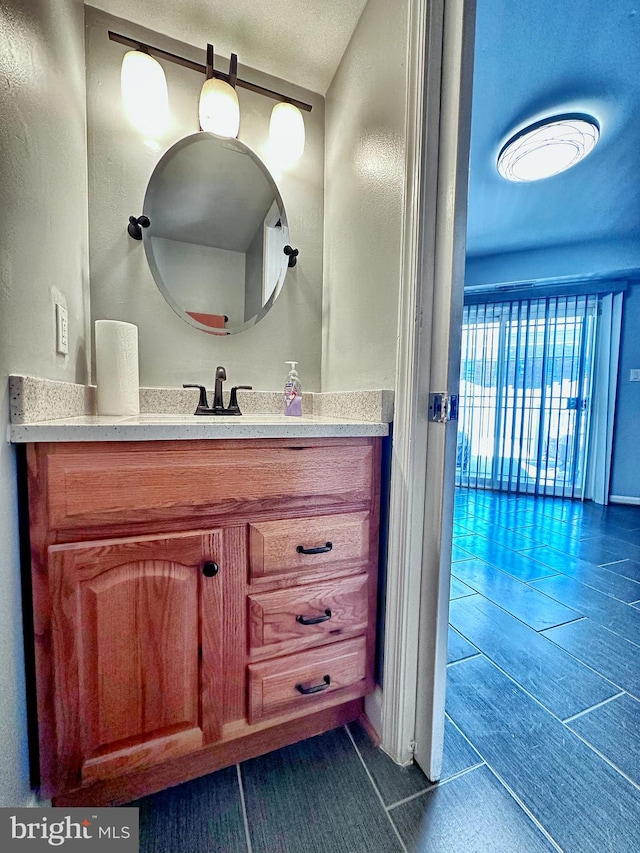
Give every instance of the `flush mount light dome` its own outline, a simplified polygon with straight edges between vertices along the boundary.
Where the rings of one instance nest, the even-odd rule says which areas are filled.
[[[569,114],[551,117],[532,124],[516,134],[504,145],[498,157],[497,166],[500,175],[508,181],[523,182],[539,180],[559,173],[575,165],[592,151],[599,138],[599,124],[593,117],[579,114]]]

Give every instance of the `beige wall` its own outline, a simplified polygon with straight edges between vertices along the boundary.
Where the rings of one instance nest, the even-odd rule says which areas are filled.
[[[83,14],[81,0],[0,0],[0,165],[0,226],[3,248],[0,258],[0,423],[4,435],[8,421],[8,373],[23,372],[51,379],[84,382],[88,379],[84,328],[87,306],[87,218]],[[3,440],[0,445],[0,660],[0,806],[23,806],[30,801],[27,755],[15,458],[15,450]],[[70,354],[66,356],[55,355],[54,301],[65,302],[69,313]]]
[[[297,359],[303,384],[309,391],[320,390],[322,283],[322,242],[324,163],[324,108],[323,97],[240,65],[240,76],[272,89],[288,93],[314,106],[312,112],[304,114],[307,143],[303,157],[293,166],[280,174],[272,170],[287,210],[291,242],[300,252],[297,266],[289,271],[283,290],[271,312],[257,326],[239,334],[223,338],[208,335],[184,323],[163,300],[150,275],[142,243],[131,240],[125,232],[129,215],[140,215],[148,180],[161,154],[175,141],[198,130],[197,99],[204,78],[196,72],[164,62],[173,124],[156,149],[151,148],[122,113],[120,97],[120,64],[126,48],[107,39],[108,28],[203,63],[206,39],[197,49],[87,7],[87,82],[91,304],[92,319],[122,319],[138,325],[140,376],[143,386],[179,386],[184,382],[213,383],[216,364],[225,365],[230,383],[252,384],[258,390],[280,390],[286,377],[285,359]],[[239,88],[241,119],[239,138],[268,163],[265,147],[271,110],[275,101]],[[215,67],[224,67],[220,58]]]
[[[406,62],[407,50],[407,1],[369,0],[328,92],[326,102],[325,202],[322,391],[395,387],[397,316],[400,280],[401,234],[404,191]]]

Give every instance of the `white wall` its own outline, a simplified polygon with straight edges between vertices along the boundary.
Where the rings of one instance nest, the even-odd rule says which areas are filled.
[[[466,262],[465,287],[508,282],[529,282],[545,278],[556,279],[566,276],[575,277],[582,276],[586,278],[611,274],[624,278],[626,274],[636,275],[640,267],[640,240],[619,240],[615,241],[594,241],[550,247],[535,250],[504,253],[482,256],[468,256]]]
[[[630,382],[630,370],[640,368],[640,284],[636,281],[628,289],[624,295],[621,346],[618,380],[612,468],[610,492],[612,495],[640,500],[640,449],[639,445],[640,403],[640,382]]]
[[[87,305],[87,215],[83,12],[81,0],[0,0],[0,184],[1,190],[0,219],[3,247],[0,260],[0,426],[5,436],[9,412],[7,374],[26,373],[52,379],[86,382],[88,376],[85,340]],[[0,451],[0,647],[0,806],[23,806],[30,800],[27,753],[15,462],[15,450],[2,439]],[[66,356],[55,355],[55,327],[53,306],[56,299],[66,304],[69,314],[70,354]]]
[[[140,215],[148,179],[162,153],[177,140],[198,130],[197,99],[204,78],[196,72],[165,62],[173,126],[153,149],[123,116],[120,95],[120,64],[126,48],[107,39],[108,28],[203,63],[207,36],[198,47],[187,46],[87,6],[86,12],[91,302],[92,319],[122,319],[139,325],[140,380],[144,386],[180,386],[184,381],[212,384],[217,363],[225,365],[230,382],[249,384],[260,390],[280,390],[286,376],[285,359],[298,359],[301,378],[308,391],[320,390],[322,283],[322,243],[324,160],[324,103],[322,97],[239,64],[239,75],[269,88],[285,92],[313,105],[313,112],[304,114],[307,142],[302,159],[281,174],[272,169],[287,211],[291,243],[300,253],[297,266],[289,271],[285,285],[273,309],[257,326],[239,334],[224,337],[208,335],[184,323],[165,302],[152,280],[141,243],[131,240],[125,232],[129,215]],[[239,137],[269,165],[266,147],[270,114],[274,101],[239,88],[241,123]],[[220,58],[215,67],[224,67]]]
[[[322,374],[322,391],[395,387],[397,320],[400,280],[402,217],[404,195],[407,31],[407,1],[369,0],[326,96],[326,116],[324,270]]]

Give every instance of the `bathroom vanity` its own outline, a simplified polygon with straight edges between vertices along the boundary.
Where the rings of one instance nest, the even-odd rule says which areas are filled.
[[[373,689],[381,438],[387,425],[374,424],[308,431],[283,423],[284,437],[265,437],[245,422],[234,427],[249,437],[227,438],[221,424],[193,427],[209,431],[212,438],[150,439],[143,423],[136,441],[133,427],[118,440],[92,440],[60,425],[57,440],[39,440],[37,431],[25,429],[28,482],[41,789],[57,805],[116,804],[213,771],[353,720],[361,714],[363,697]]]

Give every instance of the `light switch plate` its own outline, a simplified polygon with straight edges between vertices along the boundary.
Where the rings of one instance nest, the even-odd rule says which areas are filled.
[[[630,372],[630,381],[633,382],[640,382],[640,369],[631,369]]]
[[[55,307],[56,313],[56,349],[59,354],[68,354],[69,350],[68,335],[68,316],[67,309],[57,302]]]

